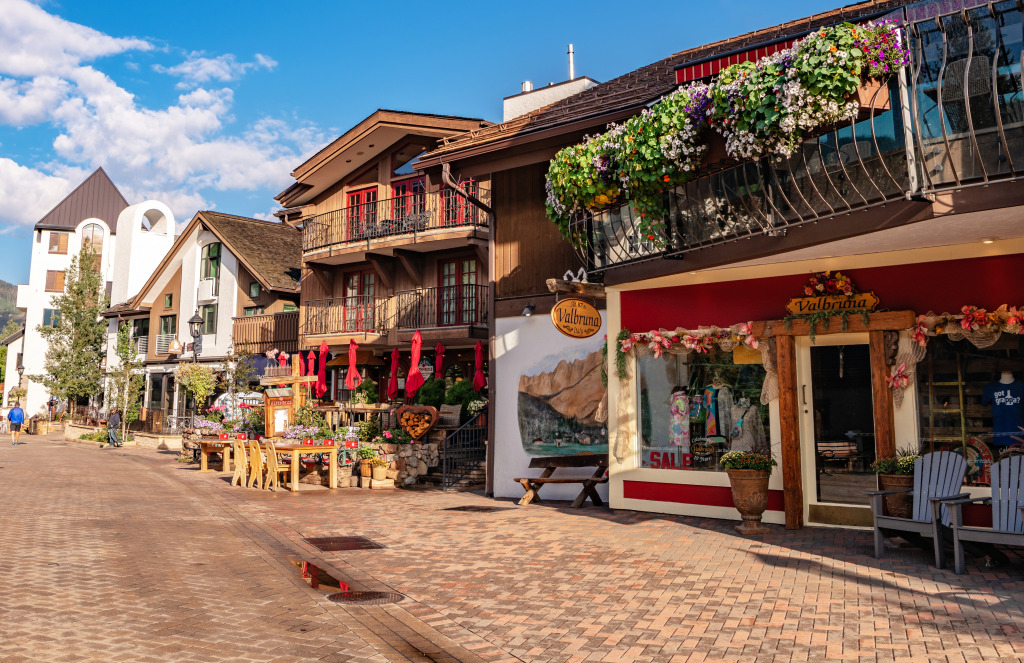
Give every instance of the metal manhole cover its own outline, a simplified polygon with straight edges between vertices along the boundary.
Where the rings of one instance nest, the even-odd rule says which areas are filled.
[[[442,509],[448,511],[477,512],[478,513],[487,513],[512,510],[514,509],[506,507],[485,506],[473,505],[466,505],[462,506],[452,507]]]
[[[355,550],[378,549],[386,548],[385,546],[361,536],[341,536],[339,537],[322,537],[304,538],[304,541],[322,551],[342,551]]]
[[[393,592],[369,591],[349,591],[328,595],[328,599],[337,603],[352,604],[375,605],[392,603],[396,603],[404,599],[404,595]]]

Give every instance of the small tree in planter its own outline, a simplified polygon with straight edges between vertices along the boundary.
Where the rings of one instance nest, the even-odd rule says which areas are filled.
[[[741,514],[743,522],[735,528],[739,533],[746,535],[764,534],[771,531],[761,523],[761,517],[767,506],[768,498],[768,482],[772,470],[777,464],[770,454],[764,453],[737,451],[731,451],[722,455],[721,462],[729,476],[734,504]]]
[[[871,469],[878,475],[879,491],[903,491],[899,493],[884,496],[885,515],[904,518],[911,518],[913,509],[913,487],[915,462],[920,457],[914,449],[904,448],[897,451],[895,456],[877,458],[871,465]]]

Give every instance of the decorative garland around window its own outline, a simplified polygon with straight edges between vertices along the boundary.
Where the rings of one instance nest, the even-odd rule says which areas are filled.
[[[831,317],[840,317],[840,327],[842,332],[848,332],[848,317],[855,314],[859,314],[865,327],[869,324],[871,311],[867,309],[854,309],[839,311],[822,311],[805,314],[788,314],[784,319],[786,332],[792,332],[792,320],[806,320],[810,323],[808,335],[811,343],[816,341],[816,325],[821,322],[821,330],[829,330]]]
[[[767,156],[788,157],[816,131],[857,115],[860,105],[854,95],[865,80],[881,91],[885,81],[909,63],[909,51],[902,45],[897,25],[892,22],[870,22],[859,26],[848,23],[816,30],[787,49],[755,61],[728,66],[708,84],[692,83],[663,98],[652,107],[620,124],[609,125],[608,131],[558,152],[550,163],[546,181],[546,213],[568,239],[581,247],[587,238],[570,230],[572,216],[586,210],[599,210],[629,202],[636,212],[638,232],[655,245],[664,245],[664,192],[695,178],[714,132],[724,138],[726,154],[738,159],[755,159]]]

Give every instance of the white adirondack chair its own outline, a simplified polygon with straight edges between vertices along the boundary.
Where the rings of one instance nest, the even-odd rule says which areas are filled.
[[[965,572],[964,548],[963,541],[970,541],[1022,546],[1024,542],[1024,521],[1021,516],[1024,509],[1024,456],[1012,456],[1000,460],[991,467],[991,497],[984,497],[951,501],[946,503],[950,510],[954,541],[954,570],[957,575]],[[963,522],[962,505],[987,501],[991,503],[993,524],[992,528],[964,526]]]
[[[903,518],[883,515],[883,499],[885,495],[897,494],[905,491],[866,491],[869,496],[874,525],[874,552],[876,558],[882,558],[884,550],[884,539],[881,529],[910,532],[932,536],[936,567],[943,568],[944,552],[939,526],[940,522],[948,526],[950,521],[948,509],[941,503],[968,497],[968,493],[961,493],[961,487],[968,467],[962,455],[944,451],[925,454],[915,460],[912,518]]]

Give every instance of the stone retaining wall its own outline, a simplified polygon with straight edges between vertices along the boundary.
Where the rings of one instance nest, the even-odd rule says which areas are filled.
[[[436,441],[403,445],[388,444],[374,445],[365,445],[376,449],[381,456],[388,462],[389,466],[400,471],[395,484],[402,485],[411,485],[416,483],[419,476],[426,474],[430,468],[437,467],[439,463],[439,445]]]

